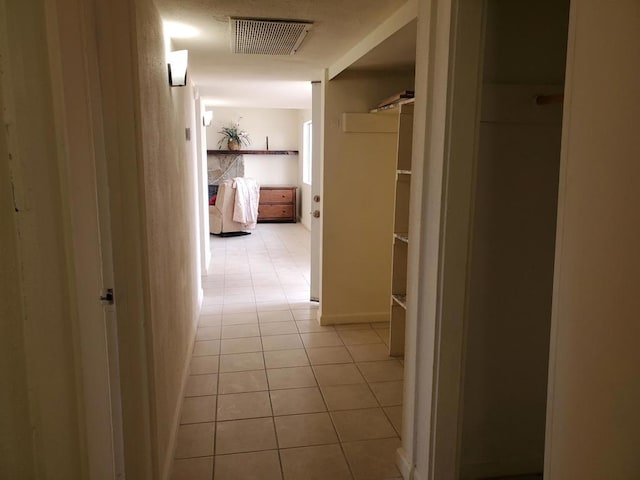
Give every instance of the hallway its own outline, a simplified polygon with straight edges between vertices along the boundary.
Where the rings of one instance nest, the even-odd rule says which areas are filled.
[[[317,304],[309,301],[309,232],[299,224],[260,224],[250,236],[223,238],[211,237],[212,258],[209,275],[203,279],[204,298],[181,415],[172,480],[319,479],[400,479],[394,463],[401,425],[403,368],[401,362],[387,357],[388,324],[368,324],[320,327],[315,319]]]

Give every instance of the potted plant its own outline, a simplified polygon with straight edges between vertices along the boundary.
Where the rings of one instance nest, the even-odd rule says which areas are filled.
[[[246,131],[240,130],[239,121],[228,126],[223,126],[218,133],[222,135],[218,143],[219,149],[223,146],[226,140],[228,150],[239,150],[243,146],[248,146],[250,143],[249,135]]]

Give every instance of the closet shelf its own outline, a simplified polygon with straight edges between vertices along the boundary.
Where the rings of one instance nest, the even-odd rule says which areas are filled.
[[[397,108],[397,145],[395,163],[396,173],[395,177],[392,265],[391,291],[392,295],[390,310],[390,333],[389,350],[391,356],[401,356],[404,352],[404,343],[407,303],[405,294],[400,292],[406,292],[408,287],[407,273],[409,260],[408,255],[409,234],[410,226],[409,215],[410,193],[411,187],[413,115],[413,99],[400,102],[393,108]]]
[[[408,237],[408,233],[404,232],[400,233],[399,231],[398,233],[394,233],[394,238],[404,243],[407,243],[407,245],[409,241]]]
[[[407,306],[406,305],[406,294],[393,294],[392,296],[392,300],[401,307],[406,310]]]

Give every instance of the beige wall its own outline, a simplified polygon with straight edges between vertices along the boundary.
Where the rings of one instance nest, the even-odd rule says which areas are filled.
[[[8,160],[9,152],[7,142],[8,136],[3,134],[0,138],[0,230],[2,234],[2,247],[0,251],[0,289],[3,293],[0,297],[0,376],[0,411],[4,412],[0,417],[0,478],[22,478],[26,480],[35,478],[35,469],[32,439],[32,422],[30,417],[24,330],[24,312],[21,299],[21,258],[19,252],[18,217],[13,196],[12,174]],[[10,12],[16,24],[23,24],[28,17],[37,22],[37,16],[28,11],[35,7],[35,2],[31,3],[28,8],[22,8],[22,14],[16,14],[16,3],[6,10],[4,2],[0,2],[0,19],[5,19]],[[0,112],[2,112],[2,123],[10,123],[5,115],[11,91],[7,87],[12,88],[16,79],[5,78],[0,87]],[[7,67],[7,60],[4,56],[6,45],[3,41],[5,37],[5,20],[0,20],[0,55],[3,59],[0,67],[4,72]],[[18,32],[12,31],[11,42],[17,41],[14,35]],[[35,25],[29,25],[29,29],[36,29]]]
[[[81,432],[78,372],[76,368],[75,319],[73,313],[71,275],[67,248],[69,236],[65,228],[64,187],[61,182],[62,154],[55,127],[54,86],[46,47],[49,39],[45,2],[0,2],[0,40],[2,71],[2,110],[3,138],[0,142],[2,194],[0,218],[2,237],[2,267],[0,305],[2,322],[0,373],[3,392],[0,396],[1,421],[0,446],[0,478],[81,478],[87,464]]]
[[[5,413],[0,416],[0,478],[21,478],[26,480],[34,478],[34,471],[26,364],[25,355],[23,313],[21,301],[21,290],[20,259],[18,251],[18,234],[15,221],[10,174],[8,162],[2,161],[0,165],[0,230],[2,234],[2,247],[0,251],[0,288],[3,292],[0,304],[0,345],[0,384],[4,385],[0,392],[0,410]],[[4,159],[9,158],[5,135],[0,135],[0,156]],[[0,97],[0,109],[4,108]]]
[[[248,133],[251,141],[249,146],[243,148],[255,150],[266,150],[266,137],[269,136],[269,150],[297,150],[299,146],[298,123],[299,109],[274,109],[230,107],[206,107],[213,112],[213,119],[211,127],[207,128],[207,148],[211,150],[218,149],[218,140],[223,137],[218,132],[222,127],[239,122],[240,128]],[[226,148],[226,141],[221,148]]]
[[[394,134],[345,134],[342,130],[342,114],[346,112],[367,112],[382,99],[413,86],[413,74],[371,73],[352,73],[346,72],[327,83],[325,96],[323,190],[322,275],[321,322],[325,324],[389,320],[393,202],[396,142]]]
[[[490,0],[486,10],[486,37],[479,151],[477,158],[466,337],[460,478],[480,478],[541,472],[543,467],[545,417],[558,178],[562,113],[560,105],[536,106],[531,100],[539,93],[562,93],[568,23],[568,1],[549,0],[541,3]],[[545,29],[540,29],[539,14],[544,16]]]
[[[637,209],[640,204],[640,139],[637,128],[640,120],[640,4],[635,0],[612,2],[600,0],[572,0],[559,197],[559,217],[555,272],[545,470],[545,479],[640,479],[640,456],[638,452],[640,425],[640,349],[637,342],[640,337],[640,252],[640,216]]]
[[[138,66],[139,80],[141,163],[143,175],[146,251],[143,259],[148,267],[149,321],[147,325],[151,351],[153,400],[153,428],[155,432],[157,469],[161,472],[168,457],[172,457],[173,434],[178,420],[186,364],[189,357],[198,313],[198,293],[200,285],[197,236],[196,183],[196,160],[192,144],[195,140],[195,108],[192,87],[170,88],[168,84],[161,19],[152,1],[136,2],[136,38],[138,46]],[[185,128],[192,128],[191,142],[185,140]]]
[[[208,107],[207,110],[213,111],[214,118],[211,127],[207,128],[207,149],[212,150],[218,149],[218,140],[222,137],[217,133],[222,127],[239,121],[241,129],[249,133],[251,144],[244,149],[266,150],[266,137],[269,136],[269,150],[298,150],[302,147],[299,143],[299,114],[300,110],[288,109],[237,108],[229,107]],[[292,155],[244,155],[245,176],[254,178],[262,185],[288,185],[299,186],[298,179],[298,156]],[[226,141],[221,147],[226,149]]]

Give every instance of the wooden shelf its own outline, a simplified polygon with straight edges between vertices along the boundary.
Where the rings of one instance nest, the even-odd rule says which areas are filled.
[[[406,295],[397,294],[393,294],[392,297],[393,301],[404,309],[406,310]]]
[[[389,111],[397,110],[403,105],[414,104],[416,98],[404,98],[396,102],[378,107],[370,110],[370,113],[386,113]]]
[[[392,296],[390,312],[390,329],[389,350],[391,356],[401,356],[404,352],[404,344],[407,302],[406,292],[408,287],[407,282],[409,231],[409,213],[412,159],[413,99],[401,101],[393,105],[382,107],[381,113],[387,113],[396,112],[398,125],[398,139],[396,155],[396,168],[393,235],[392,277]]]
[[[207,154],[234,155],[298,155],[300,151],[296,150],[207,150]]]

